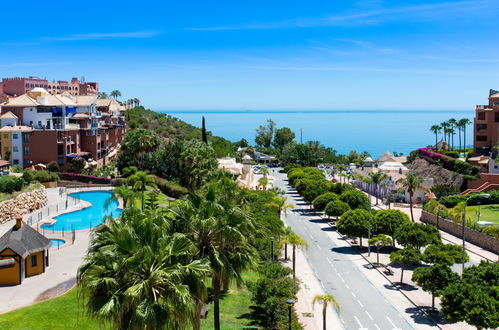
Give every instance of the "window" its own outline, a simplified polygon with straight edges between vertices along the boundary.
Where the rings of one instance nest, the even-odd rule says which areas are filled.
[[[33,267],[37,266],[37,257],[36,255],[32,255],[31,258],[31,266]]]
[[[13,146],[13,152],[18,152],[19,150],[17,146]]]
[[[58,158],[57,161],[58,165],[64,165],[64,158]]]
[[[487,124],[476,124],[476,129],[479,130],[483,130],[487,129]]]
[[[29,143],[30,139],[30,136],[27,134],[22,135],[24,136],[24,143]]]
[[[13,162],[14,165],[19,165],[19,160],[18,159],[14,159]]]
[[[9,135],[7,134],[3,134],[3,138],[6,138],[4,139],[8,138]]]
[[[495,122],[499,122],[499,111],[498,111],[494,112],[495,119],[494,117],[495,121]]]
[[[499,102],[493,102],[493,106],[499,106]]]
[[[25,156],[29,155],[30,151],[30,150],[29,146],[25,146],[24,149],[24,154]]]
[[[486,141],[487,141],[487,136],[481,136],[477,135],[476,138],[477,141],[483,141],[481,142]]]
[[[486,119],[485,112],[479,112],[478,115],[478,120],[484,120]]]
[[[18,139],[19,135],[18,133],[14,133],[13,135],[13,139]]]

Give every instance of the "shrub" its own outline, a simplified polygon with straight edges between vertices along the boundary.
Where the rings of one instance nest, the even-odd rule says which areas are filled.
[[[56,173],[47,171],[48,170],[28,170],[23,173],[23,179],[28,183],[35,181],[42,183],[57,181],[59,180],[59,176]]]
[[[491,225],[493,226],[488,226],[482,229],[482,232],[486,233],[486,234],[496,238],[499,239],[499,225]]]
[[[65,180],[76,181],[87,183],[91,182],[97,184],[110,184],[112,180],[113,179],[102,177],[89,176],[73,173],[60,173],[59,176],[63,179]]]
[[[17,173],[22,173],[23,169],[22,166],[18,165],[16,165],[12,167],[12,172]]]
[[[339,195],[349,190],[355,190],[355,188],[351,185],[350,184],[337,182],[338,183],[332,183],[329,190]]]
[[[366,209],[370,208],[369,207],[369,200],[366,194],[358,190],[350,190],[346,191],[340,195],[340,200],[348,204],[352,210],[359,208]]]
[[[316,198],[314,199],[312,204],[313,204],[314,209],[318,211],[324,211],[325,208],[327,204],[333,201],[338,199],[338,195],[335,195],[337,194],[331,192],[327,192],[327,193],[320,195]]]
[[[23,186],[25,182],[23,178],[7,175],[8,176],[4,176],[0,177],[0,192],[9,193],[9,194],[18,191],[22,190]]]
[[[121,175],[123,178],[127,178],[132,175],[136,173],[138,170],[139,169],[135,166],[129,166],[131,167],[126,167],[122,169],[121,174]]]
[[[325,212],[327,216],[333,216],[337,218],[341,216],[345,213],[351,210],[348,204],[338,199],[337,199],[328,203],[325,208]]]
[[[177,199],[188,194],[188,192],[187,188],[183,187],[177,183],[158,177],[155,177],[155,182],[158,188],[166,195]]]
[[[60,168],[56,162],[53,161],[47,164],[47,170],[51,172],[59,172],[60,170]]]
[[[453,185],[449,184],[435,184],[431,189],[431,191],[435,194],[437,198],[440,198],[444,196],[447,196],[455,194],[459,192]]]
[[[499,204],[499,190],[494,190],[486,192],[491,196],[487,197],[476,197],[469,200],[468,206],[478,205]],[[452,208],[461,202],[465,201],[467,199],[473,195],[480,194],[482,193],[472,193],[474,194],[460,195],[452,195],[441,198],[441,203],[445,205],[448,208]]]
[[[446,155],[453,158],[459,158],[459,153],[455,151],[449,151],[445,152],[445,154]]]

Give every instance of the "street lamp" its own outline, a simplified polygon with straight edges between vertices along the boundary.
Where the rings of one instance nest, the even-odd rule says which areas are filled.
[[[271,261],[274,262],[274,242],[275,238],[274,237],[270,237],[271,245]]]
[[[462,271],[464,275],[465,261],[465,236],[466,216],[466,208],[469,200],[473,198],[480,197],[486,198],[490,197],[490,194],[485,193],[483,194],[473,195],[469,197],[465,200],[463,213],[462,230]]]
[[[370,257],[371,250],[369,241],[371,238],[371,197],[368,193],[369,202],[368,217],[368,256]]]
[[[294,305],[295,301],[292,299],[288,299],[286,302],[288,306],[288,329],[291,330],[292,328],[292,306]]]

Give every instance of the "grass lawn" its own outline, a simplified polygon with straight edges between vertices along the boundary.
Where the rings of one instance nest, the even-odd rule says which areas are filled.
[[[480,211],[480,216],[479,220],[482,221],[486,221],[493,222],[499,224],[499,204],[490,204],[492,205],[472,206],[468,206],[466,210],[466,213],[474,220],[478,220],[478,216],[477,213],[479,209]]]
[[[77,289],[73,289],[66,294],[60,297],[44,302],[0,315],[0,329],[14,329],[18,330],[37,329],[49,329],[53,330],[62,329],[107,329],[101,324],[95,320],[82,315],[82,304],[78,300],[77,293]],[[240,288],[232,285],[229,293],[223,296],[220,306],[221,318],[221,325],[223,329],[236,329],[241,328],[250,322],[246,319],[239,319],[240,316],[249,312],[250,300],[250,293],[244,285]],[[213,304],[208,314],[208,318],[202,321],[201,329],[213,329]],[[257,273],[248,273],[243,275],[244,281],[257,279]]]

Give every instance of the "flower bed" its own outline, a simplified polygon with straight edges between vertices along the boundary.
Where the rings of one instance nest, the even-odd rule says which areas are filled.
[[[102,177],[88,176],[75,173],[59,173],[59,175],[61,179],[66,180],[77,181],[87,183],[91,182],[97,184],[110,184],[112,180],[113,179]]]
[[[425,148],[416,149],[419,156],[426,159],[431,162],[435,164],[439,164],[446,169],[466,176],[470,178],[475,178],[479,176],[480,167],[472,165],[466,162],[432,151],[434,148],[429,147]]]

